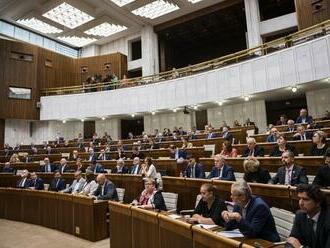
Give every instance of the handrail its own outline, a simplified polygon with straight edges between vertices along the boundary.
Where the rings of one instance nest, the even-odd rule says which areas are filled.
[[[71,94],[89,92],[100,90],[110,90],[149,84],[172,79],[183,77],[201,72],[202,71],[215,69],[229,64],[230,63],[238,63],[240,59],[265,55],[272,51],[269,49],[275,49],[277,50],[293,46],[295,41],[308,38],[317,34],[323,35],[327,34],[327,29],[330,29],[330,18],[329,20],[296,32],[252,48],[250,48],[226,55],[210,60],[180,68],[167,71],[152,75],[127,79],[118,80],[111,82],[105,82],[87,85],[86,84],[71,86],[41,89],[41,95],[47,96],[52,95]]]

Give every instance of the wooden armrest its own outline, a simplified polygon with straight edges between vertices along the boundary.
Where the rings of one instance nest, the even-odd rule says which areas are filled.
[[[192,215],[194,212],[194,210],[181,210],[180,213],[180,215]]]

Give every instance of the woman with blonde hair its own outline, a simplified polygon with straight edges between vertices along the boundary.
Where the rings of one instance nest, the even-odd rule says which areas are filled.
[[[328,145],[326,142],[327,134],[323,131],[315,131],[312,138],[313,143],[312,147],[310,151],[311,156],[324,156],[329,146]]]
[[[243,166],[245,172],[244,176],[244,180],[247,182],[262,183],[267,184],[268,182],[271,178],[269,173],[268,170],[264,169],[260,167],[260,162],[254,157],[249,157],[244,161]]]
[[[16,153],[12,154],[12,156],[10,158],[9,162],[10,164],[15,163],[19,163],[20,161],[19,157],[17,153]]]

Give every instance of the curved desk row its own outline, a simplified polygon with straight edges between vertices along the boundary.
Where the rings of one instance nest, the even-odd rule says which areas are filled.
[[[85,239],[92,241],[96,241],[104,239],[108,237],[108,226],[107,221],[108,201],[96,201],[90,198],[77,196],[66,194],[53,192],[17,189],[9,188],[0,188],[0,218],[29,223],[55,229]]]
[[[136,207],[115,202],[109,202],[110,216],[110,248],[143,248],[147,247],[158,248],[225,248],[240,247],[241,239],[232,239],[219,236],[215,232],[198,227],[190,224],[181,219],[172,219],[167,213],[144,210]],[[255,247],[256,242],[262,245],[262,247],[269,247],[273,244],[265,240],[255,239],[247,239],[242,247],[247,248]]]

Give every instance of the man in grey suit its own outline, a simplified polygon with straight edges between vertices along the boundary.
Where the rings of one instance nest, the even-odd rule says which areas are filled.
[[[139,157],[135,157],[133,160],[133,167],[132,165],[130,173],[135,175],[140,174],[141,174],[140,159]]]
[[[74,177],[75,179],[69,187],[61,191],[61,192],[66,193],[76,194],[80,192],[82,189],[86,181],[82,176],[82,175],[81,171],[77,171],[74,173]]]
[[[273,184],[277,184],[292,185],[292,186],[300,184],[308,184],[308,179],[306,175],[305,169],[299,166],[294,164],[294,153],[288,150],[288,151],[283,152],[282,157],[282,162],[284,166],[280,167],[277,172],[277,173],[269,182]]]
[[[99,174],[96,179],[96,180],[99,185],[96,191],[93,192],[95,198],[99,200],[109,200],[118,201],[118,196],[117,191],[115,186],[111,181],[106,178],[105,174]]]

